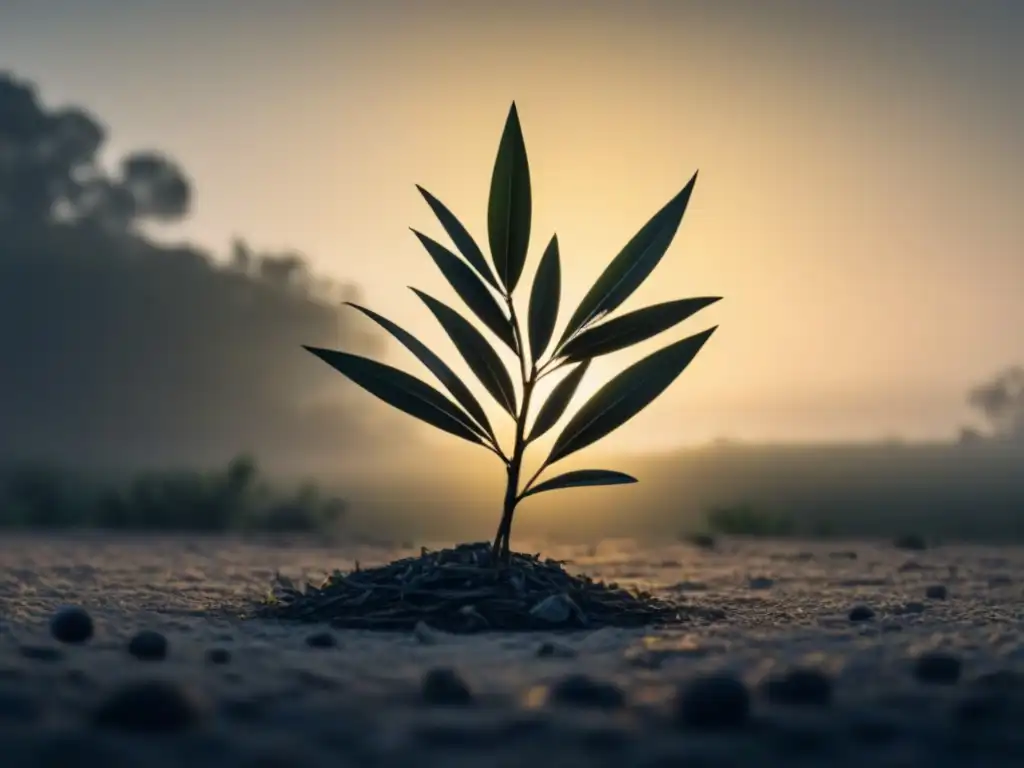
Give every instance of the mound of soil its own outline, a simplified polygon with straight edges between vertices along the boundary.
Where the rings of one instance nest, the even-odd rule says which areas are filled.
[[[445,632],[518,631],[663,625],[681,622],[698,610],[636,590],[632,591],[566,571],[563,562],[515,552],[508,563],[494,563],[488,543],[471,543],[437,551],[423,549],[420,556],[401,559],[379,567],[332,573],[319,587],[308,583],[302,588],[278,575],[266,600],[256,609],[260,617],[313,622],[328,622],[336,628],[407,631],[422,623]]]

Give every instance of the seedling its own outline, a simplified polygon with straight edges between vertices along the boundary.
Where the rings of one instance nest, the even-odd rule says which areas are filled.
[[[483,406],[446,363],[412,334],[366,307],[346,302],[379,324],[424,364],[450,395],[399,369],[350,353],[306,346],[307,350],[386,403],[433,426],[493,452],[505,465],[507,477],[502,513],[491,551],[494,562],[509,562],[511,529],[517,505],[527,497],[559,489],[636,483],[636,478],[622,472],[604,469],[577,469],[540,481],[542,473],[557,462],[603,438],[637,414],[661,394],[693,360],[717,326],[675,342],[633,364],[605,384],[568,420],[542,463],[524,485],[522,481],[525,449],[555,427],[567,410],[593,359],[630,347],[671,328],[721,297],[698,297],[660,303],[608,319],[654,270],[673,240],[691,196],[698,175],[648,221],[609,264],[574,311],[558,339],[552,346],[561,297],[561,271],[558,238],[553,235],[543,252],[529,296],[526,323],[521,322],[512,298],[524,270],[531,232],[532,198],[528,159],[517,110],[513,102],[505,124],[493,170],[488,207],[489,262],[471,234],[442,202],[422,187],[417,187],[462,257],[426,235],[412,230],[449,283],[477,319],[518,360],[518,388],[494,344],[457,310],[418,289],[412,289],[434,315],[483,387],[515,423],[514,441],[510,452],[501,446]],[[555,386],[526,429],[537,382],[568,366],[569,371]]]

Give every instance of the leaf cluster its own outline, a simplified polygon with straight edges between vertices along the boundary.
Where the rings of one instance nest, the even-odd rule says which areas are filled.
[[[552,236],[543,251],[529,295],[525,328],[518,318],[513,298],[525,269],[532,225],[532,197],[529,165],[517,109],[514,103],[506,120],[492,174],[487,215],[489,261],[477,241],[443,202],[422,187],[417,187],[458,253],[417,230],[412,230],[449,284],[479,323],[482,330],[456,309],[419,289],[411,289],[435,317],[483,388],[516,423],[516,441],[510,454],[502,448],[485,410],[469,388],[444,361],[411,333],[365,306],[350,304],[388,332],[428,369],[448,394],[422,380],[393,367],[354,354],[314,347],[305,348],[366,390],[396,408],[446,432],[491,450],[510,468],[510,482],[518,484],[518,469],[524,449],[554,428],[567,411],[593,359],[636,345],[674,327],[720,298],[698,297],[664,302],[611,317],[643,283],[661,261],[676,234],[692,194],[697,174],[631,238],[595,281],[556,338],[561,301],[561,258],[557,235]],[[624,424],[664,392],[691,362],[718,326],[676,341],[633,364],[606,383],[576,411],[561,430],[544,462],[522,489],[513,488],[513,500],[561,488],[632,483],[637,480],[626,473],[603,469],[585,469],[566,472],[538,483],[541,473],[553,464],[594,443]],[[538,409],[527,432],[530,397],[537,381],[564,367],[570,369]],[[501,355],[512,353],[518,363],[519,389]]]

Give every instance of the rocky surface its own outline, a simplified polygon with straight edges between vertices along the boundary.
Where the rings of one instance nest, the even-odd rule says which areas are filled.
[[[299,581],[414,554],[409,551],[282,542],[274,545],[215,538],[5,535],[0,547],[0,765],[7,766],[372,766],[629,766],[666,768],[671,765],[998,766],[1024,762],[1024,591],[1024,550],[1005,547],[895,548],[891,543],[735,541],[648,549],[632,542],[606,542],[597,547],[540,547],[529,550],[568,561],[567,568],[629,587],[636,586],[707,609],[681,628],[450,635],[425,625],[408,632],[380,633],[240,618],[244,608],[265,593],[277,571]]]

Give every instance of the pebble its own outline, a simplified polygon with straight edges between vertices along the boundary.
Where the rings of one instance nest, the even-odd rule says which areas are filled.
[[[204,708],[191,692],[171,682],[154,680],[129,683],[113,692],[93,713],[93,724],[98,728],[151,733],[183,731],[197,725],[203,718]]]
[[[875,616],[875,612],[870,607],[863,605],[853,606],[849,613],[848,617],[851,622],[862,622],[872,620]]]
[[[51,635],[60,642],[70,644],[80,644],[86,642],[93,636],[94,628],[93,621],[89,613],[83,608],[76,606],[70,606],[59,609],[51,618],[50,627]]]
[[[535,655],[540,658],[573,658],[577,656],[577,652],[571,647],[557,643],[546,641],[538,646]]]
[[[950,685],[957,683],[961,676],[962,664],[959,658],[947,653],[935,651],[925,653],[918,657],[914,664],[913,675],[919,682],[930,684]]]
[[[212,648],[207,651],[206,656],[207,661],[212,664],[219,665],[228,664],[231,660],[231,654],[229,650],[222,648]]]
[[[748,588],[752,590],[761,590],[770,589],[774,584],[774,580],[766,577],[757,577],[749,579],[748,584]]]
[[[773,703],[787,706],[802,707],[825,707],[831,703],[833,688],[831,680],[821,671],[813,669],[794,669],[781,676],[767,680],[763,688],[766,698]]]
[[[337,646],[337,641],[334,635],[326,630],[308,635],[305,641],[308,646],[312,648],[331,648]]]
[[[730,675],[722,674],[715,674],[697,678],[682,686],[677,693],[675,705],[675,714],[677,723],[685,727],[706,730],[720,730],[741,728],[749,721],[751,710],[751,699],[749,691],[742,681]]]
[[[440,667],[429,670],[423,677],[421,688],[421,694],[425,703],[433,705],[446,706],[464,706],[472,703],[473,695],[467,683],[456,670],[448,667]]]
[[[597,709],[610,710],[622,708],[626,702],[625,694],[620,687],[610,682],[596,680],[584,674],[571,674],[554,683],[548,690],[548,701],[554,705],[587,709]]]
[[[418,621],[414,627],[412,633],[416,642],[422,645],[436,645],[441,639],[442,633],[422,621]]]
[[[134,635],[129,641],[127,649],[129,654],[137,659],[147,661],[158,661],[166,658],[168,649],[168,642],[165,636],[158,632],[150,630],[142,630]]]
[[[945,600],[948,595],[948,591],[945,585],[937,584],[939,585],[931,585],[926,588],[925,595],[928,599],[937,600]]]

